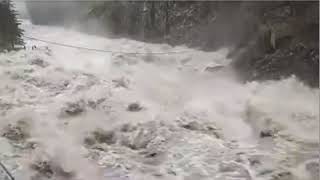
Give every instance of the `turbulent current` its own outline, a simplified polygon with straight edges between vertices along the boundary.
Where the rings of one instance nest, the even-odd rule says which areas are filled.
[[[319,104],[318,89],[310,89],[293,77],[279,81],[240,83],[228,65],[232,59],[226,59],[227,49],[222,49],[215,52],[205,52],[181,46],[174,47],[164,44],[151,44],[125,39],[113,39],[89,35],[64,28],[32,25],[28,22],[23,22],[25,35],[49,41],[88,48],[130,52],[140,52],[146,54],[129,54],[98,52],[72,48],[26,39],[26,50],[0,54],[0,129],[0,160],[17,180],[176,180],[317,180],[319,175]],[[172,52],[183,51],[183,53],[163,54],[151,54],[155,52]],[[3,171],[0,179],[8,179]]]

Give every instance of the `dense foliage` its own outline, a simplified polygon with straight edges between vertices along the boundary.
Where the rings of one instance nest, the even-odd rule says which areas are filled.
[[[24,43],[22,39],[23,29],[22,31],[19,27],[20,23],[17,19],[17,14],[13,7],[12,2],[8,0],[4,0],[0,1],[0,50],[5,49],[9,50],[14,49],[15,45],[23,45]]]
[[[163,37],[169,34],[170,28],[170,24],[169,20],[171,11],[174,4],[174,2],[170,1],[109,1],[105,2],[98,2],[94,3],[90,10],[89,16],[100,19],[108,30],[115,34],[129,35],[140,38],[148,38]]]

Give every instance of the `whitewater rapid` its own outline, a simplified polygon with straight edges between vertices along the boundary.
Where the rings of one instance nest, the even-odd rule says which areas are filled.
[[[127,54],[90,51],[59,46],[33,40],[26,39],[26,50],[0,54],[0,114],[1,120],[0,159],[18,180],[41,180],[47,179],[68,180],[150,180],[154,179],[175,180],[289,180],[314,180],[318,178],[319,156],[319,104],[318,89],[310,89],[293,77],[279,81],[240,83],[228,64],[232,61],[226,58],[228,52],[226,48],[215,52],[205,52],[181,46],[174,47],[164,44],[151,44],[122,38],[115,39],[89,35],[60,27],[37,26],[25,21],[22,25],[26,36],[69,45],[106,50],[132,52],[143,52],[147,54]],[[91,144],[92,133],[98,131],[105,133],[102,140]],[[22,131],[26,134],[17,139],[9,134],[8,127],[19,127],[14,136]],[[225,68],[211,72],[205,71],[206,67],[225,66]],[[128,106],[135,102],[141,107],[136,111],[129,111]],[[272,133],[272,137],[260,138],[261,131]],[[178,54],[152,54],[152,52],[172,52],[185,51]],[[42,161],[50,164],[44,168]]]

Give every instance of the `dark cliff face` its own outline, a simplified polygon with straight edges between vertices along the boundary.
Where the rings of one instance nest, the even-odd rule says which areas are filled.
[[[284,2],[268,6],[261,10],[259,20],[258,37],[242,48],[236,48],[232,53],[234,60],[233,65],[241,77],[245,80],[268,80],[285,78],[289,76],[294,75],[308,86],[315,87],[319,87],[319,2]]]

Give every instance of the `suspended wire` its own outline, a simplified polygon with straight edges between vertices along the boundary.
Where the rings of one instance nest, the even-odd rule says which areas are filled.
[[[15,178],[13,176],[4,165],[4,163],[3,165],[0,161],[0,165],[2,169],[3,169],[10,179],[11,180],[15,180]]]
[[[24,38],[37,41],[44,42],[46,43],[55,45],[60,46],[72,48],[79,49],[87,50],[87,51],[104,52],[108,53],[123,54],[176,54],[192,52],[190,51],[180,51],[162,52],[134,52],[118,51],[106,50],[90,48],[77,46],[66,44],[50,41],[36,38],[27,36],[23,36]]]

